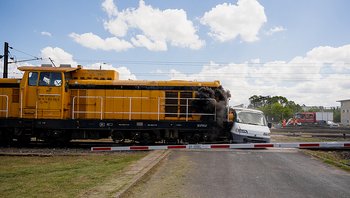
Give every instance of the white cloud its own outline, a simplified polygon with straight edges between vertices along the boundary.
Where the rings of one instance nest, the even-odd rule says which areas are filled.
[[[276,26],[272,28],[267,32],[266,31],[266,35],[271,35],[275,33],[286,31],[287,29],[282,26]]]
[[[51,64],[50,60],[47,58],[51,58],[54,62],[56,66],[59,66],[59,64],[69,64],[73,67],[77,66],[78,64],[70,53],[66,52],[62,49],[57,47],[53,48],[54,47],[46,47],[41,50],[41,55],[44,60],[44,63],[49,63]],[[83,65],[84,70],[85,69],[101,69],[99,68],[106,70],[116,70],[119,74],[119,79],[122,80],[135,80],[137,79],[135,75],[131,73],[131,71],[127,68],[123,66],[117,67],[112,66],[111,64],[101,63],[92,63],[94,64]]]
[[[325,63],[329,63],[333,69],[339,72],[341,72],[347,69],[349,70],[350,62],[350,43],[349,45],[345,45],[337,48],[328,46],[323,46],[317,47],[313,49],[307,53],[307,57],[308,57],[313,60]]]
[[[267,22],[267,18],[264,11],[264,7],[256,0],[238,0],[237,5],[226,3],[220,4],[208,11],[204,15],[200,20],[201,23],[210,27],[210,31],[209,35],[215,39],[224,42],[235,39],[240,36],[241,40],[247,42],[253,42],[258,40],[258,34],[260,29],[265,22]]]
[[[81,34],[71,33],[69,36],[76,42],[80,44],[85,47],[96,50],[99,49],[108,51],[109,50],[114,50],[118,52],[133,48],[132,44],[127,41],[123,40],[120,39],[116,37],[112,37],[104,39],[103,39],[96,35],[90,32],[91,33],[87,33]]]
[[[50,60],[48,59],[51,58],[54,62],[57,67],[61,64],[71,64],[71,65],[76,67],[77,63],[73,58],[73,56],[69,53],[60,48],[56,47],[48,47],[50,46],[43,48],[40,53],[39,57],[41,57],[44,59],[39,64],[52,64]],[[9,64],[8,73],[8,77],[11,78],[21,78],[23,74],[24,73],[20,71],[16,68],[22,66],[38,66],[40,65],[26,62],[19,62],[21,63]],[[0,63],[0,71],[2,77],[3,71],[3,65],[4,64]]]
[[[51,64],[50,60],[47,59],[51,58],[54,62],[57,67],[61,64],[71,64],[72,68],[78,65],[78,63],[73,59],[73,55],[69,54],[71,53],[66,52],[62,49],[57,47],[53,48],[54,47],[46,47],[41,50],[41,56],[45,62],[43,63],[47,63]],[[119,79],[122,80],[135,80],[137,79],[135,75],[131,73],[131,71],[127,68],[123,66],[117,67],[112,66],[111,64],[101,63],[92,63],[94,64],[83,65],[84,70],[85,69],[101,69],[99,68],[106,70],[116,70],[119,74]]]
[[[196,29],[191,21],[187,19],[187,13],[181,9],[171,9],[161,10],[145,4],[144,0],[140,0],[138,8],[129,8],[119,12],[113,2],[107,0],[102,4],[114,4],[108,6],[108,9],[104,8],[109,16],[109,20],[104,22],[105,29],[115,36],[118,37],[124,37],[130,29],[131,30],[139,31],[143,34],[139,34],[131,39],[134,45],[138,47],[144,47],[150,50],[161,51],[167,50],[167,44],[178,47],[194,49],[198,49],[204,46],[205,42],[199,39],[199,37],[196,33]]]
[[[105,0],[102,4],[102,9],[108,14],[108,20],[104,21],[104,28],[115,37],[103,39],[92,33],[88,33],[78,34],[73,32],[69,36],[76,42],[85,47],[92,49],[112,50],[119,51],[127,50],[134,47],[143,47],[151,51],[165,51],[168,49],[168,45],[185,48],[195,49],[199,49],[205,45],[205,41],[199,39],[199,37],[196,33],[197,31],[191,21],[187,19],[187,13],[181,9],[171,9],[161,10],[145,4],[144,0],[139,0],[139,8],[129,8],[119,11],[113,0]],[[130,38],[130,42],[121,38]],[[128,33],[135,36],[129,36]]]
[[[121,66],[123,67],[117,67],[116,69],[119,73],[119,79],[122,80],[137,80],[136,76],[133,74],[131,72],[127,67]]]
[[[167,50],[167,46],[166,42],[161,40],[155,41],[150,40],[149,38],[143,35],[136,35],[136,37],[131,38],[131,41],[135,46],[140,47],[144,47],[148,49],[148,50],[155,51],[165,51]]]
[[[69,53],[64,51],[63,49],[56,47],[46,47],[41,50],[41,57],[43,58],[43,62],[46,63],[51,64],[51,61],[48,59],[51,58],[54,62],[56,66],[59,66],[61,64],[71,64],[72,66],[76,66],[77,64],[77,62],[73,60],[73,56]]]
[[[109,20],[104,22],[104,28],[108,31],[113,35],[117,37],[123,37],[127,35],[128,29],[129,28],[128,25],[125,20],[120,17],[116,17],[118,18],[110,19]]]
[[[350,73],[349,65],[350,59],[350,44],[338,47],[316,47],[305,54],[305,56],[296,57],[288,61],[274,61],[263,63],[256,59],[240,64],[231,63],[225,64],[219,64],[212,62],[203,66],[200,72],[189,75],[174,69],[167,71],[156,70],[156,74],[168,74],[169,78],[173,80],[178,79],[186,80],[209,81],[220,80],[224,88],[230,90],[232,95],[231,101],[231,105],[244,104],[249,104],[248,98],[253,95],[281,95],[300,104],[313,105],[336,106],[340,104],[336,101],[340,99],[348,98],[350,87],[349,73]]]
[[[102,4],[102,6],[103,10],[107,13],[109,17],[116,16],[118,13],[117,7],[115,5],[113,1],[114,0],[105,0]]]
[[[53,35],[51,33],[46,31],[42,31],[41,34],[41,35],[46,36],[52,37],[51,36]]]
[[[33,66],[33,65],[27,62],[20,62],[22,63],[10,64],[8,66],[8,78],[22,78],[24,72],[18,70],[17,67],[22,66]],[[4,77],[3,76],[3,69],[4,71],[3,64],[2,60],[1,58],[0,65],[0,78]]]

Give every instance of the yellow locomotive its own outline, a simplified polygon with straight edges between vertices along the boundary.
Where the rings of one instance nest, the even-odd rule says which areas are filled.
[[[17,68],[24,72],[22,79],[0,79],[0,137],[3,144],[14,140],[25,143],[34,138],[50,141],[61,141],[65,142],[74,139],[95,139],[112,137],[116,142],[121,142],[127,139],[145,143],[151,143],[157,141],[195,142],[204,141],[216,141],[227,138],[227,126],[233,121],[228,119],[227,106],[227,93],[221,86],[219,81],[209,82],[185,81],[153,81],[131,80],[119,80],[119,72],[112,70],[92,70],[84,69],[80,66],[73,68],[68,65],[62,65],[58,67],[53,67],[49,65],[42,65],[41,67],[27,66]]]

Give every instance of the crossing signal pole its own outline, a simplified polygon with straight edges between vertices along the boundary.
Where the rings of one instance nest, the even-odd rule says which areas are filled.
[[[3,64],[4,62],[3,67],[4,67],[3,72],[3,78],[8,78],[8,58],[9,50],[8,52],[9,46],[7,42],[4,42],[4,54],[3,56],[4,60]]]

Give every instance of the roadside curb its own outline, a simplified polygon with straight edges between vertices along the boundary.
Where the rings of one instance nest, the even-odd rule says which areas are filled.
[[[141,179],[149,172],[161,161],[171,152],[168,150],[159,150],[157,151],[153,151],[145,157],[140,160],[131,166],[129,170],[124,174],[127,174],[134,175],[131,180],[131,181],[120,190],[113,196],[118,198],[121,197],[126,193]]]

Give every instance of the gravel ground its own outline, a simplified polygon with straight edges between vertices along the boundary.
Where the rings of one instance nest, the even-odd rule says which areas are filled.
[[[148,176],[139,181],[137,185],[132,188],[125,194],[121,197],[131,198],[136,197],[150,198],[159,197],[183,197],[184,193],[180,190],[184,188],[185,182],[188,179],[187,176],[193,169],[193,164],[188,156],[182,155],[174,155],[170,154],[167,158],[160,163],[157,168],[156,168],[148,174]]]

